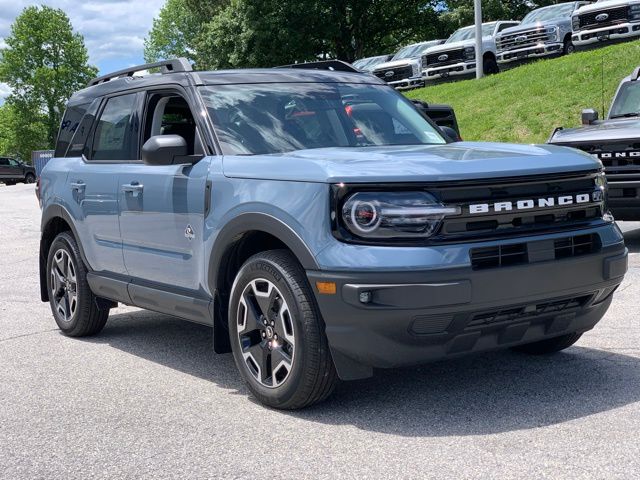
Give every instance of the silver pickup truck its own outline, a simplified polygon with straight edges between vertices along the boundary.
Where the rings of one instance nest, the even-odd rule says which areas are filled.
[[[585,1],[574,1],[540,8],[532,11],[526,15],[518,26],[505,29],[496,36],[497,58],[499,65],[529,58],[541,57],[560,54],[568,54],[574,52],[574,46],[571,39],[572,31],[571,21],[572,15],[577,9],[590,3]]]
[[[612,40],[618,40],[640,36],[640,2],[627,0],[601,0],[594,4],[582,7],[573,14],[572,21],[572,41],[576,46],[580,46]]]

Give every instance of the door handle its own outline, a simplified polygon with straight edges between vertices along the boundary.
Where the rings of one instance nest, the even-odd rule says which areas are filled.
[[[132,193],[136,195],[143,192],[143,185],[138,183],[139,182],[133,182],[129,184],[122,185],[122,191],[126,193]]]
[[[86,184],[85,183],[81,181],[77,181],[70,184],[71,188],[75,191],[82,192],[85,190],[86,186]]]

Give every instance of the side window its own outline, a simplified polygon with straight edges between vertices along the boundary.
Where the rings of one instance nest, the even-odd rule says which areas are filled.
[[[99,160],[131,161],[137,159],[137,142],[138,134],[137,123],[134,118],[136,107],[136,94],[129,94],[120,96],[109,98],[101,114],[96,126],[90,160]]]
[[[60,126],[55,151],[55,157],[64,157],[66,154],[72,139],[77,129],[79,124],[85,113],[90,103],[87,104],[68,106],[65,112]]]
[[[15,167],[19,166],[18,162],[16,160],[10,159],[8,161],[10,166]]]
[[[197,130],[195,119],[187,102],[183,97],[175,93],[161,92],[163,93],[150,93],[147,98],[147,105],[144,124],[144,128],[143,143],[153,136],[164,135],[179,135],[186,141],[188,150],[188,155],[200,154],[204,153]]]
[[[8,166],[9,164],[9,160],[5,158],[0,158],[0,166]]]

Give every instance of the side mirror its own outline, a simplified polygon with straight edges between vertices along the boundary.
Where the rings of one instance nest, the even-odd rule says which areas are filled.
[[[581,117],[582,125],[590,125],[597,121],[599,116],[597,111],[593,109],[583,109],[581,113]]]
[[[141,154],[143,162],[148,165],[172,165],[175,163],[185,163],[179,161],[179,157],[184,157],[188,155],[188,149],[186,140],[182,136],[176,135],[159,135],[149,138],[143,146]]]
[[[457,131],[451,127],[447,126],[441,126],[439,127],[441,131],[445,136],[448,139],[452,142],[457,142],[462,141],[462,139]]]

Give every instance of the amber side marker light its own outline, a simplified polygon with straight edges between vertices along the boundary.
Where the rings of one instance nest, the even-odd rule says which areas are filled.
[[[332,295],[336,294],[337,290],[337,287],[335,282],[316,282],[316,286],[319,293],[320,294]]]

